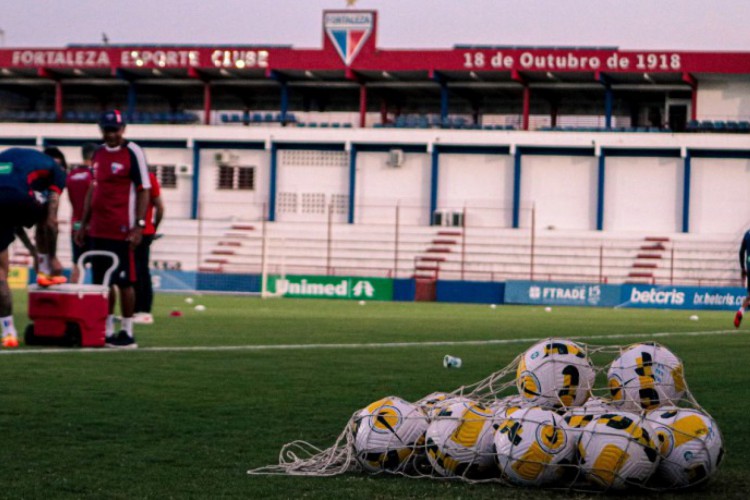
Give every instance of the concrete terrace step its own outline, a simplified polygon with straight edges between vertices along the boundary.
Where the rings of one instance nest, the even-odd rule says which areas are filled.
[[[660,254],[644,254],[640,253],[636,255],[637,260],[638,259],[661,259],[664,257]]]

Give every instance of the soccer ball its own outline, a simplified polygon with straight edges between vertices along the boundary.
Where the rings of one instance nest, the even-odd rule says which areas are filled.
[[[495,419],[496,423],[504,421],[510,415],[516,411],[529,406],[529,405],[522,396],[507,396],[491,403],[489,407],[493,414],[493,418]]]
[[[582,429],[578,444],[579,464],[582,472],[588,481],[594,485],[604,489],[620,490],[632,485],[640,485],[645,483],[655,471],[659,460],[658,449],[653,437],[655,432],[639,415],[626,412],[605,413]]]
[[[503,476],[516,485],[529,486],[542,486],[551,484],[560,478],[564,471],[564,466],[570,463],[575,450],[574,441],[567,432],[562,417],[552,411],[536,407],[520,409],[512,413],[505,421],[501,423],[494,436],[494,443],[497,462]]]
[[[354,444],[355,456],[360,465],[368,472],[393,471],[403,470],[407,467],[419,447],[423,445],[423,438],[428,425],[426,417],[418,406],[397,397],[389,396],[373,403],[358,412],[353,418]]]
[[[520,394],[527,402],[534,405],[557,408],[562,407],[579,406],[585,402],[594,383],[595,373],[591,362],[582,346],[569,340],[550,338],[535,344],[522,355],[517,371],[516,384]]]
[[[432,421],[440,412],[442,408],[456,402],[474,402],[470,399],[462,396],[457,396],[450,393],[438,392],[433,392],[416,402],[416,403],[427,417],[428,421]]]
[[[707,480],[716,472],[723,457],[723,445],[721,433],[714,419],[709,415],[697,409],[680,408],[669,406],[649,412],[646,419],[654,428],[662,459],[655,474],[669,488],[680,488],[692,486]]]
[[[618,410],[611,404],[611,401],[597,396],[593,396],[586,401],[582,406],[570,408],[564,415],[564,420],[567,427],[572,436],[577,439],[581,431],[591,422],[603,414],[615,412]]]
[[[638,412],[642,409],[651,410],[666,404],[677,404],[684,395],[686,386],[684,378],[684,370],[682,362],[667,348],[655,343],[643,343],[630,346],[612,363],[608,371],[608,383],[614,405],[623,410]]]
[[[463,401],[458,401],[443,407],[430,424],[426,433],[426,451],[429,462],[434,471],[444,477],[462,476],[473,477],[489,470],[493,464],[492,439],[495,430],[493,426],[492,411],[480,403]]]

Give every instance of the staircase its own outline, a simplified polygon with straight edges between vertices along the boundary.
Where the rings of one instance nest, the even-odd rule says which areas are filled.
[[[666,237],[645,237],[643,243],[640,247],[627,278],[626,283],[644,283],[651,284],[655,282],[655,273],[659,266],[663,261],[667,249],[666,245],[671,241]]]
[[[237,223],[231,225],[228,231],[224,233],[223,237],[211,251],[208,257],[204,258],[197,269],[202,272],[212,272],[219,273],[224,271],[224,266],[231,263],[232,256],[236,255],[246,240],[256,235],[254,225]]]

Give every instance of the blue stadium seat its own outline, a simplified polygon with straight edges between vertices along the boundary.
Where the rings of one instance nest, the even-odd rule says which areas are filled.
[[[343,128],[352,128],[352,124],[347,122],[343,124]]]
[[[266,113],[264,116],[263,121],[268,122],[273,122],[274,120],[274,115],[271,113]]]

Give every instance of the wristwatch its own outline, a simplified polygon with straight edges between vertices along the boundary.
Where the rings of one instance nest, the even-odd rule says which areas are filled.
[[[145,228],[146,224],[146,221],[143,219],[138,219],[136,222],[136,226],[140,228]]]

